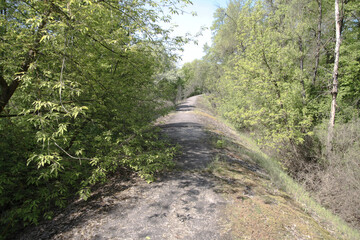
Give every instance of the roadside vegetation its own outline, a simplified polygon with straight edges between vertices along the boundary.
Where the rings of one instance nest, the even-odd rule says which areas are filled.
[[[215,159],[208,167],[206,171],[212,174],[218,182],[218,186],[215,190],[221,193],[232,202],[226,207],[226,214],[231,225],[232,234],[240,239],[356,239],[360,238],[360,232],[352,227],[341,218],[320,204],[304,186],[292,178],[284,169],[278,160],[267,155],[263,151],[248,133],[236,130],[231,124],[220,116],[216,116],[215,112],[207,98],[203,97],[198,105],[199,107],[196,113],[208,127],[210,143],[217,149]]]
[[[180,71],[187,83],[185,94],[196,92],[207,93],[212,106],[218,114],[231,123],[237,131],[247,133],[266,154],[277,161],[277,167],[270,165],[265,168],[275,172],[274,176],[286,182],[290,181],[285,172],[298,183],[292,182],[287,188],[300,196],[304,195],[297,184],[304,186],[318,202],[356,228],[360,230],[360,187],[360,127],[359,123],[360,105],[359,77],[360,73],[360,2],[352,0],[296,0],[286,1],[262,0],[231,0],[226,8],[219,8],[214,15],[212,45],[204,48],[206,55],[201,59],[184,65]],[[270,162],[265,157],[264,164]]]
[[[79,197],[87,199],[94,184],[104,182],[110,173],[132,170],[151,182],[153,174],[172,167],[175,149],[159,139],[151,124],[156,118],[166,113],[176,97],[178,83],[161,74],[173,67],[176,57],[173,51],[180,48],[188,39],[171,35],[171,30],[161,28],[160,23],[169,21],[172,17],[164,9],[173,14],[190,1],[165,0],[160,2],[148,0],[131,1],[61,0],[0,0],[0,193],[0,238],[11,238],[12,234],[27,225],[54,218],[54,210],[66,207],[70,198]]]

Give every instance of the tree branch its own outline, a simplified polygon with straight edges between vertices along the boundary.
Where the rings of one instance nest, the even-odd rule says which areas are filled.
[[[6,89],[6,91],[2,91],[0,97],[0,113],[4,110],[5,106],[6,106],[16,90],[19,85],[20,85],[21,79],[28,71],[30,67],[31,64],[35,61],[35,57],[38,51],[40,46],[40,42],[42,35],[41,33],[47,24],[48,18],[51,12],[51,9],[45,13],[41,22],[38,28],[35,40],[32,47],[31,48],[28,52],[25,57],[25,61],[22,64],[18,72],[20,72],[15,74],[14,78],[10,84]],[[2,76],[1,75],[2,80],[0,80],[2,82],[1,85],[2,87],[6,83]]]
[[[81,160],[86,160],[91,161],[94,159],[87,158],[75,157],[71,155],[60,146],[55,142],[54,141],[55,146],[59,148],[64,153],[69,157],[76,160],[79,160],[81,166]]]

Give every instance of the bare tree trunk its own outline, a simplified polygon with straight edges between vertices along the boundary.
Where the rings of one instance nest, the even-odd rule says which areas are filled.
[[[322,30],[321,32],[322,22],[322,0],[317,0],[318,6],[318,27],[316,35],[317,35],[317,43],[315,59],[315,64],[313,77],[312,81],[312,85],[315,86],[317,75],[319,63],[321,46],[321,36]]]
[[[300,82],[302,86],[302,97],[303,103],[305,106],[306,102],[306,95],[305,82],[303,78],[304,64],[304,60],[305,56],[304,55],[303,42],[301,36],[299,36],[298,45],[299,43],[299,50],[301,54],[300,61],[300,65],[301,77]]]
[[[334,64],[333,77],[333,81],[331,93],[332,97],[330,116],[329,126],[328,127],[327,148],[327,154],[329,154],[332,150],[332,146],[334,127],[335,123],[336,105],[336,100],[338,92],[338,74],[339,60],[341,40],[341,26],[342,20],[340,17],[339,4],[339,0],[335,0],[335,13],[336,35],[335,56]]]

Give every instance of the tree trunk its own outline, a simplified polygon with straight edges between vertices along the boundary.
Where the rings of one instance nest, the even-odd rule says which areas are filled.
[[[340,51],[341,39],[341,26],[342,20],[340,17],[339,4],[339,0],[335,0],[335,13],[336,35],[335,56],[333,74],[333,81],[331,93],[332,97],[331,105],[330,118],[328,129],[327,146],[327,154],[329,154],[332,150],[332,146],[334,127],[335,123],[336,105],[336,100],[338,92],[338,72]]]
[[[19,73],[16,73],[11,83],[8,85],[1,72],[0,73],[0,84],[1,88],[0,97],[0,115],[20,84],[21,80],[22,77],[27,73],[30,66],[35,60],[35,57],[38,51],[40,46],[40,42],[41,38],[43,35],[42,31],[45,26],[47,23],[48,17],[50,14],[50,10],[45,13],[41,22],[39,26],[38,27],[35,40],[32,47],[29,50],[25,57],[25,59],[19,69]]]
[[[299,50],[301,54],[300,61],[300,65],[301,77],[300,82],[302,86],[302,97],[303,103],[305,106],[306,102],[306,95],[305,82],[303,77],[304,65],[304,58],[305,58],[303,45],[303,41],[300,35],[298,41],[299,46]]]
[[[3,100],[2,101],[4,93],[5,92],[6,92],[8,87],[7,83],[4,77],[4,69],[3,64],[4,63],[0,62],[0,107]],[[2,18],[6,19],[6,2],[3,0],[0,1],[1,6],[0,11],[0,15],[2,15]],[[6,33],[6,27],[4,26],[0,26],[0,36],[3,37]],[[4,59],[5,53],[4,55],[4,51],[1,51],[1,59]],[[1,110],[1,106],[0,108]]]
[[[318,6],[318,27],[316,35],[317,35],[317,43],[315,59],[315,64],[313,77],[312,81],[312,85],[315,86],[318,70],[320,56],[321,44],[321,36],[322,18],[322,0],[317,0]]]

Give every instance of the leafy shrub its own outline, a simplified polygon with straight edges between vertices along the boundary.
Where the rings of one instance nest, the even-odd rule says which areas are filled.
[[[154,174],[170,169],[174,166],[172,159],[177,150],[158,138],[158,133],[151,129],[140,131],[127,136],[127,141],[110,137],[109,133],[101,138],[95,137],[88,132],[89,138],[94,138],[88,149],[84,147],[83,152],[97,152],[97,156],[90,160],[86,159],[72,159],[63,152],[56,155],[60,160],[61,166],[55,174],[50,163],[40,164],[35,158],[31,161],[26,161],[32,155],[31,151],[37,146],[32,135],[35,131],[25,131],[19,128],[5,128],[9,131],[0,131],[0,137],[4,140],[0,142],[0,169],[0,206],[1,216],[0,223],[2,236],[7,236],[23,226],[30,224],[36,224],[41,220],[52,218],[54,209],[66,207],[69,199],[74,197],[78,194],[85,199],[89,196],[92,185],[106,181],[106,176],[124,167],[136,172],[148,181],[154,180]],[[8,126],[2,122],[0,126],[1,130]]]

